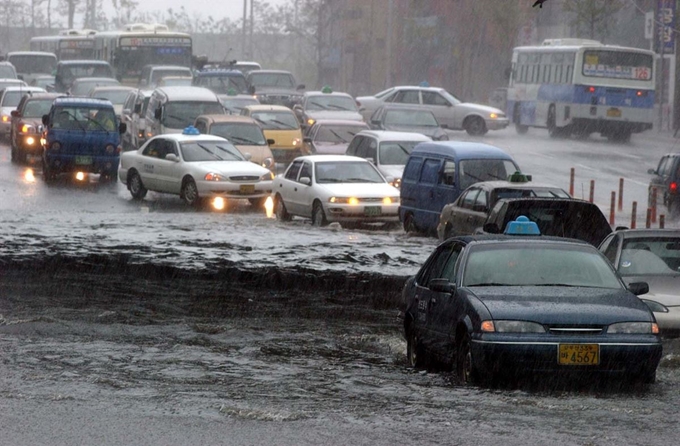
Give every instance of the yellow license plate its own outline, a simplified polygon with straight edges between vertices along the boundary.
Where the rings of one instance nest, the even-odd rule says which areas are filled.
[[[607,117],[613,117],[617,118],[621,117],[622,114],[620,109],[614,108],[610,108],[612,109],[607,110]]]
[[[253,185],[240,185],[240,189],[239,190],[241,194],[253,194],[255,191],[255,186]]]
[[[598,365],[600,361],[599,348],[599,344],[559,344],[558,363],[561,365]]]

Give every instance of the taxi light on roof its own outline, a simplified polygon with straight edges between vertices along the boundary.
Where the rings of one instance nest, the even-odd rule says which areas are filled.
[[[517,171],[508,177],[508,182],[519,183],[529,182],[532,180],[532,176],[523,174],[521,172]]]
[[[327,85],[322,88],[321,92],[325,94],[329,94],[333,93],[333,91],[331,87]]]
[[[425,81],[422,81],[419,85],[420,87],[429,88],[430,86],[429,82]]]
[[[534,222],[530,221],[528,217],[524,216],[520,216],[514,221],[512,221],[507,224],[504,234],[509,235],[541,235],[538,225]]]
[[[187,135],[200,135],[200,131],[196,128],[194,126],[190,125],[183,130],[182,134]]]
[[[493,321],[489,320],[486,320],[481,322],[481,331],[484,332],[495,332],[495,327]]]

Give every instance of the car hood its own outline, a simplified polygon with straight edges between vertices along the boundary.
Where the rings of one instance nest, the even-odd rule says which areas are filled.
[[[373,184],[361,183],[344,183],[340,184],[322,184],[317,186],[326,192],[328,196],[349,197],[365,198],[374,197],[399,197],[400,191],[387,183],[377,183]]]
[[[247,153],[251,155],[251,162],[256,162],[254,163],[261,164],[265,158],[273,158],[269,145],[248,145],[234,144],[241,153],[245,155]]]
[[[307,111],[306,114],[308,117],[318,121],[319,120],[331,119],[344,120],[363,121],[363,117],[359,112],[352,110],[323,110],[319,111]]]
[[[315,154],[330,155],[345,155],[349,143],[332,143],[326,142],[314,141]]]
[[[680,274],[673,276],[625,276],[623,278],[626,283],[643,282],[648,283],[650,291],[646,294],[639,296],[643,299],[649,299],[667,306],[680,306]]]
[[[302,96],[302,93],[295,89],[290,89],[271,87],[256,87],[255,95],[285,95]]]
[[[403,176],[404,167],[403,165],[379,165],[379,169],[384,176],[390,176],[395,179],[399,179]]]
[[[252,162],[246,161],[204,161],[198,162],[185,163],[195,168],[198,168],[208,173],[212,172],[226,176],[254,176],[259,177],[270,172],[269,170]]]
[[[605,325],[622,321],[652,321],[653,317],[648,307],[636,296],[626,290],[606,289],[583,287],[544,287],[534,286],[504,287],[476,287],[468,288],[488,309],[494,320],[522,320],[531,321],[546,325]]]
[[[478,112],[488,118],[491,113],[495,113],[499,115],[504,115],[503,111],[497,108],[489,106],[473,103],[469,103],[465,102],[456,105],[456,109],[463,110],[469,112]]]

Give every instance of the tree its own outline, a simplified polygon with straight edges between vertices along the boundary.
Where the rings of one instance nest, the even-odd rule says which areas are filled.
[[[612,29],[616,22],[616,14],[628,5],[625,0],[565,0],[563,7],[564,11],[574,15],[570,23],[575,28],[577,33],[585,33],[591,39],[595,39],[599,38],[604,41],[609,36]]]
[[[81,0],[59,0],[58,8],[60,13],[67,15],[68,24],[68,28],[70,29],[74,28],[74,18],[76,11],[78,5],[80,4]]]

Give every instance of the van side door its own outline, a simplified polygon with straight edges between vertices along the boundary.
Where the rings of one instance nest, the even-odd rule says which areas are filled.
[[[435,230],[439,221],[439,217],[445,205],[453,202],[458,198],[460,191],[457,185],[457,167],[455,159],[445,158],[440,161],[440,168],[436,175],[435,182],[430,195],[430,202],[432,221],[428,222],[429,227]]]

